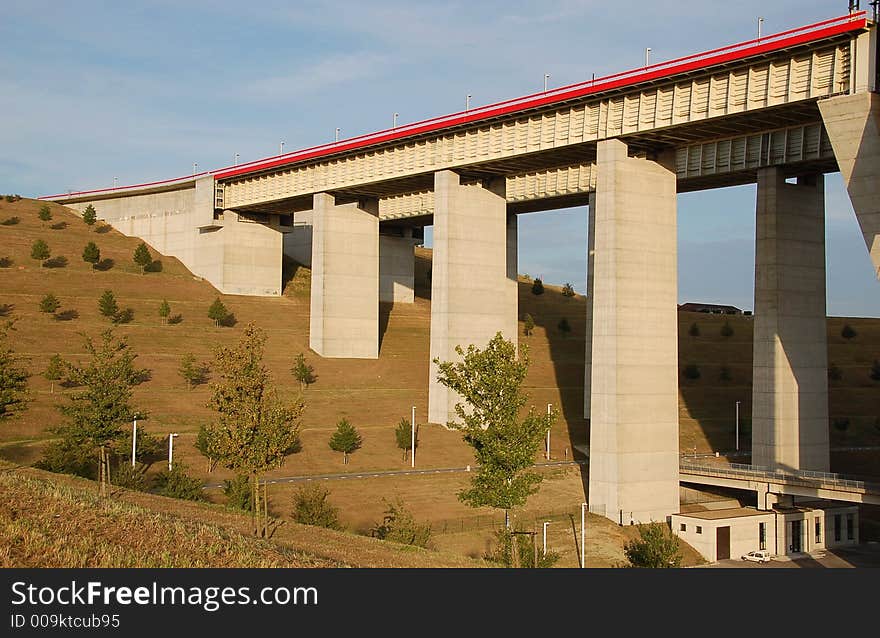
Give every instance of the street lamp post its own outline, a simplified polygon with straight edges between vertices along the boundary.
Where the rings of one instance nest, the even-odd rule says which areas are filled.
[[[118,181],[118,177],[114,177],[113,179],[114,181],[113,185],[115,190],[116,187],[117,188]]]
[[[652,50],[649,46],[645,50],[645,67],[648,67],[650,63],[650,54]]]
[[[393,122],[392,127],[393,129],[397,127],[397,120],[399,116],[399,113],[395,112],[394,114],[393,112]]]
[[[760,40],[762,36],[762,27],[764,22],[764,18],[759,16],[758,21],[758,39]]]
[[[134,469],[136,462],[136,449],[137,427],[137,417],[134,417],[133,421],[132,440],[131,461],[131,465]]]
[[[283,155],[284,151],[284,146],[285,142],[281,140],[280,145],[280,155]]]
[[[739,415],[740,401],[736,401],[736,439],[735,443],[736,451],[739,451]]]
[[[551,457],[550,450],[550,430],[548,427],[546,438],[546,451],[545,455],[547,460],[549,461]],[[547,406],[548,423],[552,408],[552,404],[548,403]]]
[[[237,166],[240,155],[239,153],[235,153],[234,156],[234,165],[236,165]]]
[[[193,163],[193,174],[194,176],[197,172],[198,167],[198,163]]]
[[[469,111],[470,107],[470,101],[472,97],[473,96],[469,94],[467,95],[466,96],[466,111]]]
[[[338,126],[335,130],[335,142],[338,142],[339,140],[340,129]]]
[[[543,555],[546,556],[547,552],[547,529],[549,524],[548,520],[543,523]]]
[[[415,468],[415,460],[416,438],[415,430],[416,426],[415,424],[416,414],[416,407],[412,405],[411,432],[411,467]]]
[[[586,511],[587,503],[582,503],[581,510],[581,568],[585,568],[585,525]]]
[[[169,436],[168,462],[168,467],[169,473],[172,469],[173,451],[173,439],[179,435],[176,433],[171,433]]]
[[[546,93],[548,89],[548,79],[552,76],[549,74],[545,73],[544,76],[544,92]]]

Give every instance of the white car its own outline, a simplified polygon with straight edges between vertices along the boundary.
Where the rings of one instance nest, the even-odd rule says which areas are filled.
[[[757,551],[752,551],[742,556],[742,560],[748,561],[752,561],[762,563],[766,563],[771,561],[771,556],[768,550],[755,550]]]

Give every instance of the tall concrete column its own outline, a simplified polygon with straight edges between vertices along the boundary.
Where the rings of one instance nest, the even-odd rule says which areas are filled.
[[[860,93],[854,95],[842,96],[821,100],[818,104],[827,132],[875,270],[875,275],[880,279],[880,93]]]
[[[415,241],[410,230],[409,237],[386,236],[382,235],[379,239],[379,267],[380,277],[379,298],[380,302],[403,303],[414,303],[414,251]]]
[[[788,184],[778,167],[758,170],[753,361],[752,464],[771,468],[827,471],[829,467],[824,204],[824,177],[820,174],[798,178],[798,184]]]
[[[324,193],[314,194],[312,253],[312,275],[310,317],[310,348],[321,356],[331,358],[377,358],[379,333],[378,309],[379,297],[379,242],[378,201],[369,201],[336,205],[334,196]]]
[[[591,389],[592,359],[592,333],[593,311],[593,284],[595,241],[595,221],[596,195],[594,191],[589,195],[588,206],[588,238],[587,261],[587,273],[585,343],[584,405],[584,418],[590,420]]]
[[[627,157],[627,146],[617,139],[598,143],[593,282],[589,484],[589,509],[623,524],[663,520],[679,510],[679,461],[678,438],[676,176],[669,163]]]
[[[442,361],[459,360],[454,348],[460,344],[465,351],[470,344],[483,348],[499,331],[516,345],[518,339],[517,310],[516,216],[507,216],[504,178],[496,179],[487,184],[462,185],[458,174],[451,171],[441,171],[435,174],[435,200],[433,246],[431,324],[430,342],[429,421],[442,424],[455,420],[454,405],[463,400],[437,381],[437,367],[432,360],[437,357]]]

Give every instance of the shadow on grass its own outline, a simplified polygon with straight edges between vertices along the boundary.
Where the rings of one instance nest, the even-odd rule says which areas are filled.
[[[68,309],[55,314],[55,319],[58,321],[68,321],[73,320],[79,318],[79,314],[77,310],[73,309]]]
[[[134,312],[132,308],[127,308],[117,312],[112,318],[113,324],[126,324],[132,321],[134,316]]]
[[[0,317],[5,317],[9,315],[14,309],[14,305],[10,304],[0,304]]]
[[[237,324],[237,320],[234,313],[229,313],[221,321],[220,319],[219,325],[223,327],[233,327]]]
[[[150,264],[144,267],[144,272],[162,272],[163,268],[161,260],[155,260]]]
[[[58,268],[62,268],[66,267],[69,263],[67,258],[63,256],[57,256],[44,261],[42,265],[43,267],[53,269]]]
[[[105,234],[109,232],[112,228],[112,226],[108,225],[103,225],[95,228],[95,232],[99,234]]]
[[[106,258],[101,260],[97,263],[93,265],[93,269],[100,271],[107,271],[113,268],[115,263],[113,259]]]
[[[178,315],[169,316],[167,320],[167,324],[171,325],[175,325],[180,324],[183,320],[183,318],[181,314],[176,314]]]
[[[57,223],[50,226],[50,229],[55,230],[61,230],[65,229],[68,225],[69,224],[65,221],[61,221]]]
[[[4,257],[0,258],[0,268],[9,268],[13,265],[14,261],[11,258],[7,257]]]
[[[1,222],[0,223],[1,224],[5,226],[10,226],[18,224],[20,222],[20,218],[16,216],[15,216],[8,218]]]

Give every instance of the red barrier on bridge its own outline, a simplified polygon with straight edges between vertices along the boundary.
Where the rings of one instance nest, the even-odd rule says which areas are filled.
[[[105,193],[172,183],[212,174],[215,179],[224,179],[315,159],[436,132],[468,124],[474,124],[513,114],[670,77],[679,74],[737,61],[863,29],[867,26],[866,11],[861,11],[755,39],[591,80],[430,119],[268,158],[185,177],[109,189],[101,189],[41,197],[47,199],[95,193]]]

